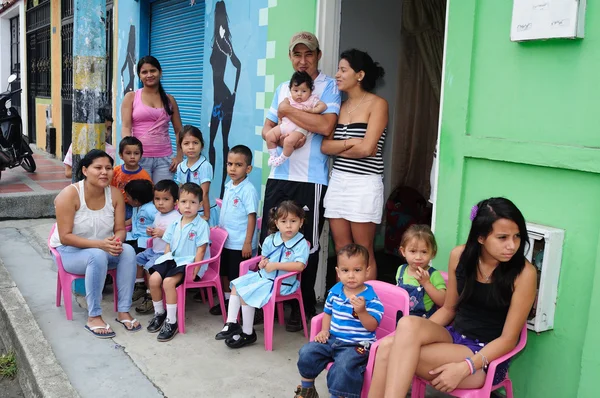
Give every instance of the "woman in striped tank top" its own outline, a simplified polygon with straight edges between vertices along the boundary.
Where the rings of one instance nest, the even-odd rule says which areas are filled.
[[[386,100],[372,93],[378,79],[384,76],[384,69],[365,52],[354,49],[342,52],[336,77],[338,89],[347,94],[347,100],[342,103],[338,124],[333,134],[323,140],[321,149],[324,154],[335,156],[327,193],[324,199],[325,215],[329,220],[336,251],[350,243],[355,243],[366,247],[369,252],[368,279],[375,279],[377,273],[373,248],[376,226],[381,222],[383,207],[383,150],[388,119],[388,104]]]

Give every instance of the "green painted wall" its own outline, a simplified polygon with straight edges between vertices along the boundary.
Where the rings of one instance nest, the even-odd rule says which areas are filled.
[[[529,332],[527,348],[510,367],[517,397],[597,397],[596,379],[600,371],[600,345],[595,328],[600,310],[600,244],[600,149],[600,136],[597,131],[600,102],[600,7],[588,1],[585,39],[515,43],[510,41],[512,1],[450,0],[441,131],[440,167],[435,231],[440,247],[435,266],[444,268],[450,251],[454,245],[464,242],[470,226],[468,217],[471,206],[479,200],[491,196],[506,196],[516,203],[529,221],[560,228],[566,231],[555,318],[555,329],[539,334]]]

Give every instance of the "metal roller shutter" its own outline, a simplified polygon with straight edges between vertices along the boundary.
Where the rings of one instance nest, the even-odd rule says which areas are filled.
[[[150,54],[158,59],[163,70],[162,84],[166,92],[174,97],[178,104],[183,125],[190,124],[200,128],[202,97],[204,54],[205,20],[205,6],[204,1],[196,1],[192,6],[190,0],[161,0],[151,3],[150,42]],[[173,150],[176,150],[175,136],[171,125],[170,131]]]

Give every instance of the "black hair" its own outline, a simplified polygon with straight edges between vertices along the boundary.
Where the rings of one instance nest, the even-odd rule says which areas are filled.
[[[477,204],[477,211],[472,223],[468,238],[459,260],[461,268],[456,274],[465,280],[464,288],[459,298],[457,307],[470,298],[473,292],[477,277],[477,272],[481,250],[481,245],[477,239],[488,237],[493,230],[493,225],[497,220],[506,219],[514,222],[518,227],[521,240],[519,247],[511,259],[505,262],[500,262],[491,275],[493,287],[493,299],[502,305],[509,305],[514,286],[514,282],[525,266],[525,250],[529,243],[527,228],[523,215],[513,202],[505,198],[494,197],[482,201]]]
[[[345,59],[350,65],[353,70],[357,73],[361,71],[365,73],[364,78],[360,81],[361,86],[365,91],[370,92],[374,89],[377,81],[385,75],[385,72],[378,62],[374,62],[370,55],[367,53],[357,49],[351,49],[343,52],[340,57],[341,59]]]
[[[252,165],[252,161],[253,157],[252,152],[247,146],[243,145],[237,145],[235,146],[229,150],[229,153],[243,155],[245,158],[247,166],[248,165]]]
[[[203,195],[203,191],[200,185],[197,184],[192,182],[188,182],[181,185],[180,190],[180,194],[184,192],[190,193],[198,197],[199,201],[202,202]]]
[[[153,184],[149,180],[141,179],[130,180],[125,186],[124,189],[127,194],[133,199],[143,204],[153,201]]]
[[[368,266],[369,260],[369,252],[364,246],[352,243],[342,247],[337,253],[338,258],[343,255],[349,258],[358,256],[363,258],[365,266]]]
[[[221,0],[215,3],[214,21],[215,21],[214,25],[213,40],[213,46],[218,37],[220,37],[219,27],[222,26],[225,32],[223,37],[229,42],[231,42],[231,32],[229,28],[229,21],[225,3]]]
[[[83,157],[79,163],[78,167],[75,174],[76,178],[76,181],[82,180],[87,178],[83,173],[83,167],[89,167],[96,159],[104,157],[108,158],[110,162],[111,166],[114,166],[114,161],[112,157],[102,150],[96,149],[92,149]]]
[[[294,72],[290,80],[289,87],[291,89],[295,86],[299,86],[303,83],[306,83],[307,86],[311,91],[314,90],[314,83],[312,78],[308,73],[304,71],[299,71],[301,72]]]
[[[143,155],[143,147],[142,143],[138,138],[131,136],[125,136],[127,137],[123,137],[119,144],[119,155],[122,155],[124,151],[126,146],[130,145],[134,145],[138,146],[141,155]]]
[[[269,213],[269,218],[268,225],[270,234],[277,232],[278,230],[276,223],[278,219],[283,218],[291,214],[297,216],[302,222],[305,218],[305,213],[302,207],[297,204],[291,200],[287,200],[282,202],[276,207],[272,208]]]
[[[184,136],[189,135],[190,135],[198,139],[200,139],[199,140],[203,150],[205,145],[204,143],[203,136],[201,130],[194,126],[190,125],[185,125],[182,130],[181,134],[179,136],[179,140],[178,144],[180,148],[184,137]]]
[[[153,66],[158,69],[158,71],[162,72],[161,66],[158,60],[154,56],[148,55],[143,57],[138,61],[137,68],[138,77],[144,64],[149,64]],[[171,103],[159,79],[158,89],[161,100],[164,108],[168,115],[172,115],[173,111],[171,107]]]
[[[154,187],[154,192],[169,192],[176,202],[179,198],[179,187],[175,181],[167,179],[165,179],[156,183]]]

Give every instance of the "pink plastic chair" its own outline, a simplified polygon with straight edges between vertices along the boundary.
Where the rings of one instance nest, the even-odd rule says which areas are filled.
[[[222,250],[228,235],[227,231],[218,227],[210,228],[210,248],[211,258],[203,261],[186,265],[184,283],[177,287],[177,300],[178,308],[177,312],[179,333],[185,334],[185,310],[186,290],[193,288],[215,288],[217,291],[218,298],[223,316],[224,323],[226,320],[226,311],[224,303],[224,296],[220,278],[220,263]],[[194,283],[194,278],[193,271],[194,267],[202,265],[208,263],[208,269],[200,281]],[[209,304],[212,309],[213,303],[213,295],[209,293],[208,297]]]
[[[273,289],[273,293],[268,303],[263,307],[264,321],[264,342],[266,351],[273,351],[273,335],[275,308],[276,306],[280,325],[284,325],[284,316],[283,303],[284,301],[296,299],[298,301],[301,313],[301,318],[305,337],[308,339],[308,333],[305,314],[300,286],[295,292],[284,296],[279,294],[283,280],[291,276],[296,275],[299,283],[301,283],[301,272],[294,271],[286,273],[275,278]],[[245,275],[250,270],[255,270],[262,259],[260,255],[240,263],[240,276]]]
[[[480,389],[456,389],[448,394],[455,397],[472,398],[489,398],[492,392],[503,387],[505,388],[507,398],[513,398],[513,393],[512,382],[508,374],[504,380],[493,386],[493,380],[496,369],[498,365],[514,356],[525,347],[527,339],[527,325],[525,324],[520,334],[519,341],[516,347],[508,353],[490,362],[484,384]],[[426,386],[429,382],[416,376],[413,378],[411,398],[424,398],[425,394]]]
[[[56,227],[55,223],[51,229],[48,239],[48,247],[57,265],[57,279],[56,302],[56,307],[60,307],[61,303],[61,294],[64,299],[66,316],[67,320],[73,320],[72,309],[72,283],[77,279],[84,279],[86,275],[71,274],[64,269],[61,257],[58,251],[54,248],[50,246],[50,239]],[[113,280],[114,304],[114,311],[118,312],[118,293],[116,273],[117,269],[109,269],[107,273],[111,275]]]
[[[397,322],[396,323],[397,312],[401,311],[403,315],[409,314],[409,296],[407,292],[400,287],[381,281],[372,280],[365,282],[372,286],[384,307],[384,313],[381,321],[376,331],[377,341],[371,345],[367,366],[364,375],[363,387],[361,393],[361,397],[366,398],[370,387],[377,350],[381,339],[389,335],[393,335],[395,331]],[[311,334],[310,341],[314,341],[315,336],[321,331],[323,313],[312,318],[311,325]],[[333,361],[327,367],[328,370],[333,365]]]
[[[222,199],[218,198],[214,201],[216,201],[216,205],[220,208],[222,207]]]

